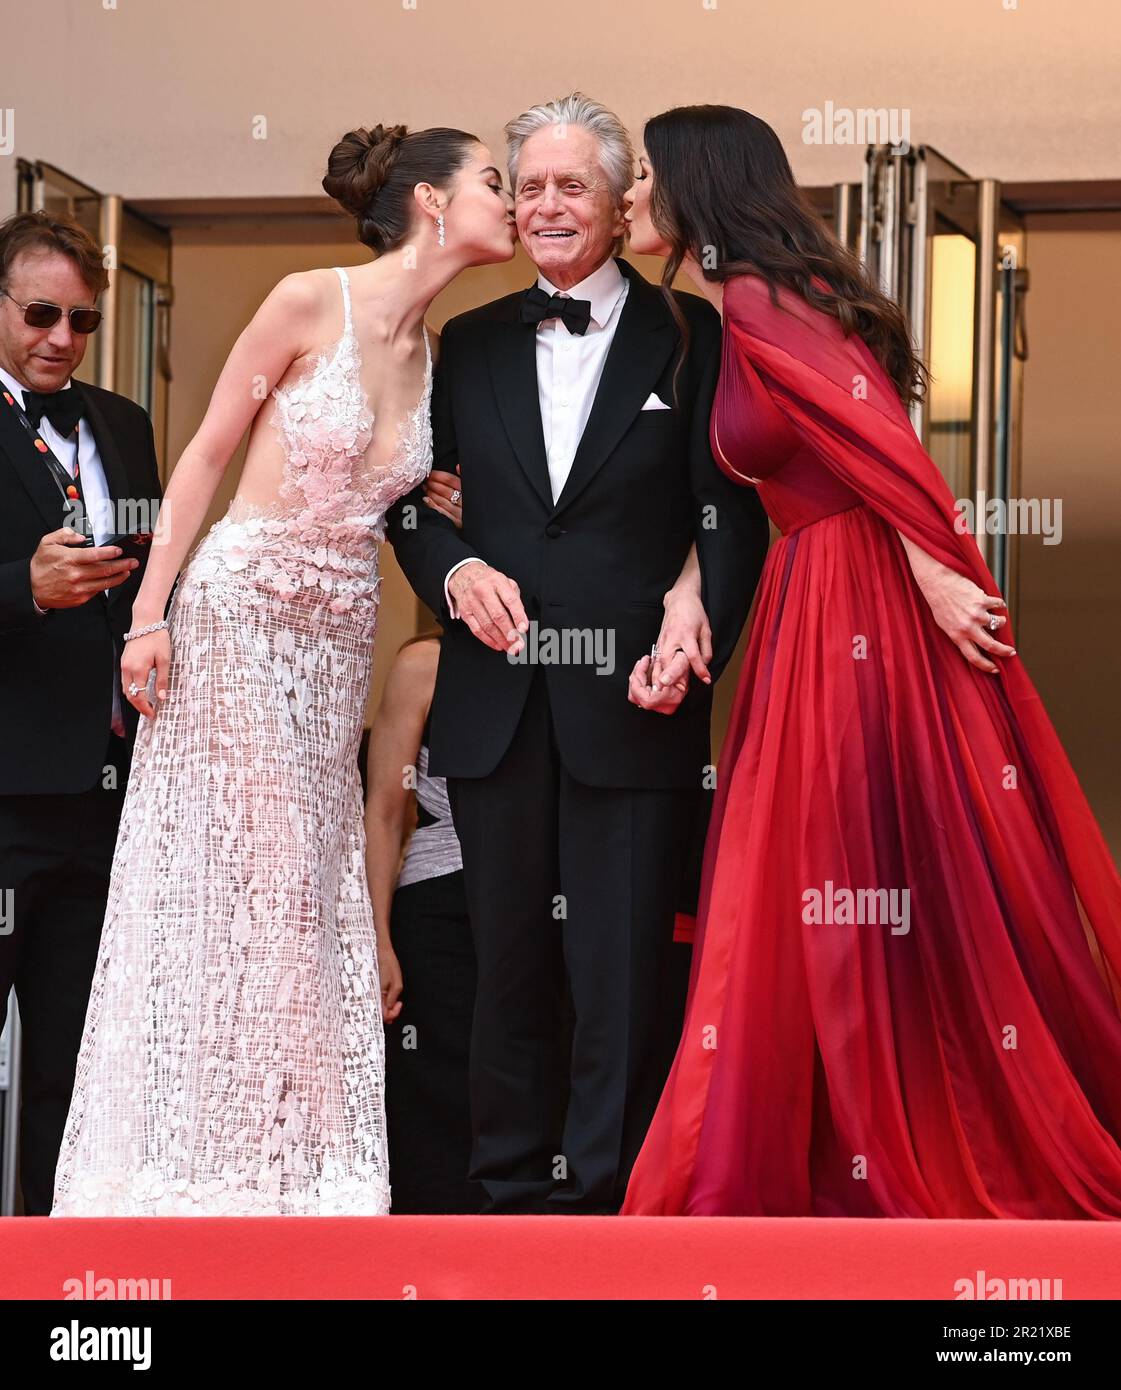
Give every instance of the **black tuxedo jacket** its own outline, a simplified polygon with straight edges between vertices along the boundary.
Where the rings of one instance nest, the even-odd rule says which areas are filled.
[[[600,675],[595,664],[544,663],[560,756],[571,775],[589,785],[633,788],[700,788],[710,752],[711,689],[692,677],[689,693],[672,717],[641,710],[627,700],[628,677],[636,659],[649,652],[662,623],[662,595],[674,583],[695,538],[703,574],[703,593],[714,636],[714,680],[734,650],[751,602],[768,542],[767,522],[754,490],[735,485],[720,472],[709,450],[709,418],[720,364],[721,326],[718,314],[698,295],[676,295],[691,328],[691,347],[678,379],[678,405],[670,384],[681,338],[661,292],[624,261],[616,261],[630,284],[587,424],[559,500],[552,502],[536,381],[536,326],[519,322],[520,291],[454,318],[445,325],[433,393],[434,467],[462,473],[463,529],[422,503],[423,486],[400,499],[389,515],[388,533],[406,577],[445,625],[431,719],[430,768],[434,775],[474,778],[489,775],[511,743],[535,669],[485,647],[462,621],[451,621],[443,590],[446,573],[459,559],[476,555],[518,582],[528,618],[542,629],[599,631],[602,655],[614,641],[614,670]],[[642,410],[649,393],[656,392],[672,409]]]
[[[35,611],[30,584],[30,560],[42,537],[63,524],[63,499],[50,471],[9,405],[0,403],[0,795],[87,791],[101,776],[111,729],[113,680],[120,681],[119,662],[122,642],[143,572],[143,564],[125,582],[75,608]],[[82,382],[72,383],[88,401],[81,427],[91,426],[112,499],[160,499],[161,493],[152,426],[146,412],[128,398]],[[122,713],[129,743],[134,737],[139,714],[122,695]]]

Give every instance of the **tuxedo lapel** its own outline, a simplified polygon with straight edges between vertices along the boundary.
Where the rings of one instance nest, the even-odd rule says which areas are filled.
[[[515,306],[513,320],[499,323],[491,334],[489,353],[490,367],[500,414],[518,461],[537,493],[550,511],[553,505],[541,417],[536,364],[536,326],[519,322]]]
[[[48,465],[34,447],[32,439],[6,401],[0,401],[0,453],[39,511],[49,532],[62,526],[64,502],[61,493],[52,476]],[[3,390],[8,394],[6,385]]]
[[[36,450],[29,435],[6,402],[0,402],[0,457],[6,461],[35,504],[43,519],[46,533],[61,528],[64,520],[64,502],[60,491],[51,474],[50,467]],[[128,470],[115,439],[113,429],[103,408],[90,393],[83,393],[85,404],[84,424],[92,430],[111,499],[116,502],[128,496],[130,489]],[[111,603],[120,596],[123,586],[115,586],[108,594],[97,592],[95,601]],[[79,388],[76,381],[71,389]]]
[[[58,529],[63,523],[63,499],[45,460],[36,450],[30,437],[6,402],[0,404],[0,449],[38,509],[50,530]],[[103,408],[89,393],[83,393],[85,404],[85,422],[92,431],[104,472],[109,495],[115,501],[127,496],[130,488],[128,471]],[[75,382],[71,389],[80,389]]]
[[[92,431],[105,477],[109,497],[114,506],[115,519],[112,525],[113,532],[124,529],[120,518],[129,512],[115,505],[130,498],[132,491],[128,469],[118,446],[113,428],[102,403],[95,399],[91,393],[85,393],[86,406],[85,421]],[[118,585],[105,592],[99,592],[97,598],[107,603],[111,611],[115,609],[129,585]]]
[[[659,290],[622,260],[616,262],[630,284],[594,400],[593,405],[565,483],[554,511],[559,512],[584,489],[611,453],[653,389],[679,339],[678,331]]]
[[[535,324],[522,324],[518,318],[519,297],[511,301],[510,318],[497,323],[490,339],[489,360],[499,411],[521,468],[552,515],[571,502],[601,467],[650,394],[678,340],[678,331],[660,292],[627,263],[617,258],[616,263],[630,283],[588,420],[559,500],[553,503],[541,415],[537,376]]]
[[[127,468],[116,441],[114,432],[102,405],[89,393],[83,393],[86,404],[85,419],[92,431],[105,476],[108,493],[114,504],[130,496],[131,487]]]

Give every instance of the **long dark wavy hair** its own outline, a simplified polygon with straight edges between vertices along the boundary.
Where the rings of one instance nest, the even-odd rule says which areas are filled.
[[[718,104],[676,107],[651,118],[644,127],[644,144],[654,175],[650,209],[655,228],[671,248],[660,284],[683,337],[682,359],[688,346],[689,331],[669,289],[686,253],[691,254],[709,280],[720,282],[739,274],[756,274],[768,282],[772,302],[778,307],[778,285],[797,292],[808,304],[838,319],[846,336],[857,333],[884,368],[905,406],[924,396],[928,382],[927,370],[915,352],[902,310],[873,284],[858,259],[835,239],[796,184],[787,157],[774,130],[765,121],[741,109]],[[827,293],[812,282],[815,275],[830,287]]]

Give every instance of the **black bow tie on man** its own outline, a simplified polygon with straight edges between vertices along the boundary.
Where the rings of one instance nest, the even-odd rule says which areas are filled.
[[[520,311],[520,322],[538,324],[547,318],[560,317],[570,333],[584,335],[591,319],[591,301],[565,297],[557,293],[550,296],[538,286],[534,286],[525,292]]]
[[[67,389],[61,389],[54,392],[40,392],[24,389],[24,411],[33,426],[38,427],[44,415],[63,438],[69,437],[84,412],[84,401],[80,392],[72,385]]]

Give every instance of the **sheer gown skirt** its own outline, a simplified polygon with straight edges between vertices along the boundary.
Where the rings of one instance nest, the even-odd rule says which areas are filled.
[[[366,884],[363,808],[357,763],[377,616],[377,582],[340,580],[329,593],[311,578],[279,597],[260,528],[240,527],[226,518],[206,536],[179,584],[169,618],[174,657],[167,698],[154,721],[141,720],[113,865],[106,918],[56,1183],[54,1214],[381,1214],[390,1207],[383,1104],[384,1062],[375,933]]]
[[[626,1213],[1008,1217],[1121,1217],[1121,1031],[1116,992],[1077,903],[1046,795],[997,677],[973,670],[935,624],[913,581],[898,535],[863,505],[789,533],[772,548],[725,747],[706,858],[686,1024],[674,1066],[628,1189]]]

